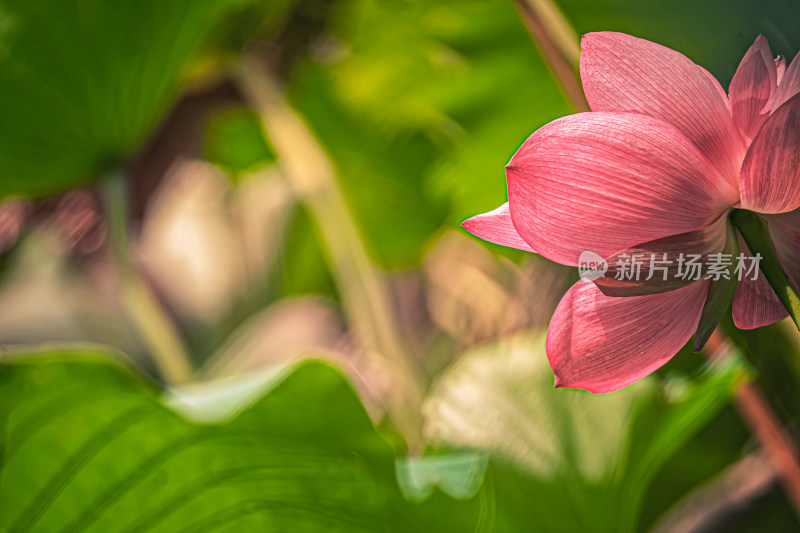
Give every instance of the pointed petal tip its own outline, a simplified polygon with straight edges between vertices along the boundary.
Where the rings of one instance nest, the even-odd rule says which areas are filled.
[[[592,111],[630,112],[648,115],[665,121],[676,127],[690,140],[732,181],[738,169],[734,167],[745,146],[731,117],[726,98],[722,98],[719,83],[709,80],[694,61],[677,51],[639,37],[620,33],[604,32],[588,36],[584,39],[580,62],[580,74],[585,96]]]
[[[644,41],[644,39],[623,32],[607,31],[596,31],[587,33],[582,35],[580,44],[581,52],[580,60],[583,61],[585,53],[593,53],[593,48],[596,49],[596,44],[600,47],[612,47],[620,51],[626,51],[632,45],[640,41]]]
[[[476,237],[481,238],[480,236],[476,234],[475,230],[475,226],[474,217],[471,217],[463,221],[462,221],[460,225],[462,229],[471,235]]]
[[[759,34],[755,39],[750,49],[757,49],[761,52],[765,62],[774,59],[768,40],[763,34]]]
[[[782,304],[772,288],[762,275],[756,281],[744,275],[742,280],[738,285],[734,295],[732,311],[733,322],[738,329],[745,330],[755,329],[772,324],[787,317],[788,313]],[[746,255],[751,253],[740,237],[740,248]]]
[[[751,317],[737,316],[737,314],[733,314],[733,322],[737,329],[744,330],[751,330],[756,329],[770,325],[785,319],[788,314],[783,317],[773,315],[764,317],[759,316],[755,319]],[[780,313],[777,310],[775,314]]]
[[[550,322],[545,349],[550,366],[559,377],[559,386],[566,388],[578,388],[594,394],[605,394],[618,391],[636,383],[668,362],[690,339],[695,333],[708,287],[706,283],[697,283],[662,294],[620,298],[606,297],[593,285],[578,281],[564,296]],[[652,322],[653,317],[660,317],[657,328]]]
[[[760,34],[746,52],[739,65],[729,87],[729,92],[733,118],[740,131],[748,141],[754,137],[769,115],[772,104],[777,87],[777,67],[767,39]]]
[[[708,339],[705,339],[696,337],[693,346],[693,352],[696,353],[700,352],[703,348],[707,342]]]
[[[553,379],[554,377],[553,389],[581,390],[596,395],[601,395],[613,393],[628,387],[639,380],[626,382],[606,383],[597,383],[577,377],[577,379],[571,379],[568,370],[566,371],[562,368],[557,370],[553,368]],[[563,374],[559,377],[559,372]]]
[[[624,47],[629,42],[634,42],[641,39],[625,33],[610,31],[597,31],[585,33],[581,36],[580,47],[581,51],[580,60],[582,64],[585,55],[593,53],[592,49],[596,49],[595,45],[603,46],[603,42],[607,46],[619,47],[620,46]]]
[[[584,46],[584,45],[591,42],[599,36],[605,32],[590,32],[583,34],[581,37],[580,43],[582,50]]]
[[[744,322],[741,317],[736,314],[733,314],[733,320],[734,324],[738,329],[743,330],[749,330],[758,328],[760,326],[754,323],[748,322]]]
[[[579,390],[587,392],[594,395],[603,395],[617,392],[633,384],[631,383],[613,384],[609,385],[609,384],[600,385],[581,381],[569,382],[565,382],[556,378],[554,382],[554,389],[558,389]]]
[[[461,223],[461,227],[469,233],[485,241],[504,246],[510,247],[529,252],[534,252],[533,248],[518,234],[511,219],[508,202],[495,209],[495,210],[468,218]]]
[[[586,40],[603,39],[601,38],[617,37],[625,39],[640,39],[640,38],[626,33],[607,30],[598,31],[588,32],[582,35],[581,39],[582,41]]]

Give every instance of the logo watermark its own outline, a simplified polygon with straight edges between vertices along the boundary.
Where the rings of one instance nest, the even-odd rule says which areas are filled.
[[[608,269],[608,264],[604,258],[595,252],[589,251],[585,251],[580,254],[578,267],[581,279],[585,282],[590,283],[596,279],[604,277]]]

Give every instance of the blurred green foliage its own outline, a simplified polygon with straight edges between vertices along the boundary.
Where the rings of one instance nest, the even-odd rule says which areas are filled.
[[[37,354],[4,364],[0,370],[3,467],[0,482],[0,530],[17,532],[200,531],[430,531],[467,531],[477,518],[477,508],[438,497],[423,505],[407,504],[395,482],[393,449],[374,429],[357,396],[341,373],[326,363],[310,362],[258,383],[257,389],[269,391],[249,406],[246,400],[231,422],[199,423],[185,419],[158,400],[160,391],[128,369],[110,361],[108,354],[85,352]],[[228,390],[187,390],[172,399],[195,419],[219,417],[221,405],[238,405],[244,392],[254,388],[233,382]]]
[[[3,0],[0,4],[0,125],[0,197],[14,194],[37,195],[55,192],[87,181],[125,162],[159,123],[172,105],[210,31],[216,28],[222,16],[242,1],[208,0],[85,0],[77,2]]]
[[[428,239],[443,223],[453,227],[472,214],[496,207],[505,197],[504,165],[519,145],[535,128],[570,111],[511,3],[465,0],[381,2],[376,0],[349,0],[337,3],[327,37],[319,43],[313,56],[298,66],[290,80],[289,92],[295,105],[304,114],[337,165],[343,189],[378,261],[388,267],[410,266],[417,263]]]
[[[213,118],[208,127],[204,157],[210,162],[219,165],[228,171],[234,180],[238,179],[242,173],[255,170],[257,167],[274,162],[275,156],[272,150],[267,144],[262,133],[260,122],[257,113],[244,108],[227,109]]]
[[[516,337],[478,348],[465,355],[439,378],[426,405],[428,430],[436,441],[450,446],[476,448],[493,457],[486,476],[495,494],[495,531],[512,531],[524,523],[533,531],[574,531],[621,532],[642,530],[642,504],[663,464],[679,453],[693,455],[697,446],[691,439],[726,405],[737,382],[745,376],[741,362],[735,358],[703,369],[689,380],[683,375],[674,375],[661,386],[657,380],[646,380],[613,395],[597,396],[578,390],[553,390],[551,373],[544,357],[543,339]],[[659,491],[659,515],[675,502]],[[682,495],[692,488],[690,476],[682,478]]]
[[[35,353],[7,361],[0,369],[3,466],[0,481],[0,528],[9,531],[203,531],[213,527],[226,531],[472,531],[477,525],[485,531],[515,531],[522,523],[536,531],[635,531],[643,496],[662,463],[677,453],[723,406],[742,368],[733,362],[668,392],[647,381],[616,395],[599,398],[578,391],[553,391],[544,362],[533,358],[524,369],[506,364],[535,343],[527,342],[510,351],[487,347],[469,355],[441,379],[430,400],[436,410],[449,409],[456,418],[440,422],[479,431],[440,435],[455,445],[474,443],[482,454],[439,455],[398,464],[401,485],[410,501],[405,500],[395,480],[393,447],[376,431],[347,380],[329,364],[312,361],[271,374],[178,389],[167,396],[169,409],[160,398],[161,391],[107,354],[88,351]],[[486,364],[488,371],[477,385],[489,403],[444,405],[459,399],[452,394]],[[492,460],[483,480],[487,455]],[[434,490],[437,485],[454,500]],[[496,442],[486,449],[480,442]],[[516,427],[502,425],[515,419]]]
[[[407,266],[417,261],[428,237],[443,223],[453,227],[471,215],[492,209],[505,200],[504,165],[520,144],[539,126],[572,111],[536,50],[512,2],[455,1],[451,0],[382,2],[375,0],[347,0],[336,3],[327,38],[320,40],[311,58],[297,67],[288,88],[295,104],[305,115],[336,162],[344,190],[376,256],[386,267]],[[703,2],[680,0],[665,2],[630,0],[564,0],[556,2],[578,34],[604,30],[623,31],[675,48],[710,70],[726,87],[741,57],[760,32],[769,37],[774,53],[792,57],[800,48],[800,4],[787,0],[768,2],[714,0]]]
[[[100,354],[63,353],[7,362],[0,370],[1,423],[0,529],[18,531],[225,530],[538,531],[638,531],[653,525],[670,505],[741,457],[749,435],[727,404],[740,367],[709,370],[683,352],[655,378],[607,398],[551,389],[546,368],[529,377],[494,353],[499,375],[480,374],[474,386],[484,393],[479,410],[462,412],[467,421],[479,426],[502,422],[496,434],[444,434],[441,444],[451,451],[399,463],[385,436],[375,429],[345,377],[325,363],[308,363],[275,381],[229,424],[192,423],[163,405],[158,388]],[[290,102],[303,116],[334,163],[344,193],[374,259],[387,271],[417,266],[442,227],[456,227],[464,218],[496,207],[505,200],[504,164],[529,134],[547,122],[572,111],[511,2],[473,0],[280,0],[84,0],[0,1],[0,196],[48,194],[78,185],[128,162],[166,116],[192,75],[215,69],[259,38],[276,39]],[[558,5],[577,34],[599,30],[623,31],[673,47],[709,69],[726,86],[744,52],[759,32],[768,36],[774,52],[793,56],[800,47],[800,3],[795,1],[697,0],[558,0]],[[303,206],[294,208],[268,288],[272,299],[299,294],[339,296],[324,259],[328,252]],[[236,180],[265,165],[280,164],[251,109],[227,108],[210,120],[201,154]],[[763,363],[758,369],[786,420],[796,417],[798,375],[786,372],[786,361],[763,357],[769,350],[794,356],[798,346],[776,327],[740,333],[727,324],[728,333]],[[765,505],[768,529],[797,526],[783,498],[772,493]],[[471,354],[437,379],[439,388],[478,356]],[[529,456],[547,448],[550,454],[541,469],[531,468]],[[297,20],[315,22],[300,46]],[[752,517],[729,529],[747,530]],[[492,438],[506,439],[502,446],[485,446]],[[523,254],[492,249],[516,260]],[[435,387],[429,402],[441,400]]]
[[[272,278],[271,290],[276,299],[283,297],[310,294],[321,295],[333,299],[337,298],[336,287],[331,274],[326,265],[325,252],[318,235],[306,209],[299,205],[291,216],[290,224],[283,242],[283,248],[278,256],[276,273]]]

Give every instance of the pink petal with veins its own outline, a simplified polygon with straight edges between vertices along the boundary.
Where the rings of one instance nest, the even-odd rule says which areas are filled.
[[[733,119],[746,140],[752,139],[769,116],[770,110],[770,102],[777,87],[777,76],[775,63],[766,38],[760,35],[744,56],[730,84],[730,100]]]
[[[761,271],[754,281],[752,275],[745,275],[739,282],[734,296],[732,310],[733,319],[736,326],[741,329],[754,329],[772,324],[787,317],[788,313]],[[739,237],[740,252],[751,258],[752,254],[743,239]]]
[[[795,290],[800,291],[800,209],[788,213],[776,215],[770,215],[763,217],[768,221],[770,234],[783,269]]]
[[[745,209],[767,214],[785,213],[800,207],[800,94],[793,97],[776,110],[764,124],[754,139],[745,157],[740,174],[740,183],[741,205]]]
[[[773,112],[779,107],[791,98],[800,92],[800,53],[798,53],[792,61],[781,78],[775,97],[772,103],[772,108]]]
[[[786,69],[786,64],[785,57],[781,56],[775,58],[777,81],[778,85],[780,85],[784,74]]]
[[[625,297],[661,293],[689,285],[705,274],[709,255],[723,252],[726,244],[728,223],[727,216],[720,216],[717,221],[703,229],[659,239],[631,247],[606,258],[608,269],[603,276],[593,281],[606,296]],[[702,256],[703,269],[686,277],[688,268],[684,260],[692,255]],[[641,258],[638,275],[627,278],[626,274],[631,273],[631,259],[637,255]],[[660,259],[668,262],[661,265],[655,262]],[[682,255],[684,259],[683,264],[678,260]]]
[[[716,86],[700,68],[683,54],[655,43],[624,34],[611,32],[589,33],[583,37],[580,64],[581,78],[588,103],[593,111],[624,111],[642,113],[661,119],[675,126],[703,152],[717,167],[725,178],[735,184],[740,162],[745,152],[745,144],[734,123],[725,100]]]
[[[740,329],[754,329],[772,324],[787,317],[788,313],[769,284],[764,277],[762,272],[755,281],[749,278],[745,278],[740,281],[734,295],[732,312],[735,325]]]
[[[724,101],[729,113],[731,112],[731,108],[727,93],[726,94],[725,90],[719,82],[708,70],[698,64],[697,67],[709,80],[713,85],[719,94],[721,99]]]
[[[642,114],[590,112],[567,116],[546,125],[529,137],[507,166],[510,211],[516,230],[531,247],[546,258],[568,266],[576,266],[581,252],[590,250],[604,257],[640,243],[700,229],[715,221],[727,208],[738,201],[737,193],[693,144],[672,125]]]
[[[519,235],[513,225],[510,214],[508,201],[495,210],[469,218],[462,223],[462,227],[469,232],[482,239],[493,243],[526,251],[535,252]]]
[[[594,284],[578,281],[567,293],[561,301],[550,323],[546,344],[547,357],[556,377],[556,386],[582,389],[595,393],[606,393],[619,390],[650,374],[671,359],[690,338],[696,330],[708,289],[708,281],[699,281],[690,285],[667,293],[621,298],[604,296]]]

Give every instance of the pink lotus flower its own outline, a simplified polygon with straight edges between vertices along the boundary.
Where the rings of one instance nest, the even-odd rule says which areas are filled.
[[[727,214],[734,207],[765,214],[781,262],[794,288],[800,288],[800,72],[800,53],[787,69],[782,58],[774,59],[766,39],[760,35],[742,60],[726,94],[716,78],[682,54],[651,42],[620,33],[603,32],[584,35],[580,65],[581,80],[591,112],[574,114],[551,122],[531,135],[506,166],[509,201],[493,211],[465,220],[463,228],[487,241],[537,253],[562,265],[577,266],[580,253],[590,250],[605,258],[630,250],[668,250],[702,254],[721,253],[733,234]],[[558,386],[603,393],[619,390],[650,374],[671,359],[698,329],[712,282],[706,279],[679,284],[656,277],[649,281],[614,286],[578,281],[563,297],[551,321],[545,349]],[[762,274],[756,281],[746,277],[739,283],[733,298],[733,318],[739,328],[763,327],[788,315]]]

